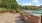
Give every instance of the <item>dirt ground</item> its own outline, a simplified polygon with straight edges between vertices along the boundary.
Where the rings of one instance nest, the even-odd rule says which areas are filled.
[[[20,14],[16,13],[16,14],[11,13],[7,12],[9,13],[1,13],[0,16],[0,23],[26,23],[20,19]]]

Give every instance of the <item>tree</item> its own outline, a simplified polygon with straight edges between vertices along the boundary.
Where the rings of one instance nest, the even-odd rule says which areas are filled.
[[[42,4],[41,6],[38,8],[42,8]]]
[[[0,0],[0,7],[2,7],[2,0]]]
[[[13,9],[18,8],[18,2],[17,4],[16,0],[2,0],[2,4],[4,8],[6,5],[6,8],[15,8]]]

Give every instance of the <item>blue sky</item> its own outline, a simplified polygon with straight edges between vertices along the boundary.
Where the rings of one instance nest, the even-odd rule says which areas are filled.
[[[18,3],[19,4],[23,6],[26,5],[34,5],[38,6],[42,5],[42,0],[16,0]]]

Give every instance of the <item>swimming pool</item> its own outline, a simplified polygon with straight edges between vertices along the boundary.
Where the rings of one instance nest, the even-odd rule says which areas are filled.
[[[23,12],[27,12],[27,13],[29,12],[32,13],[30,12],[38,14],[42,14],[42,10],[23,10]]]
[[[35,10],[32,11],[33,13],[42,14],[42,11],[33,11]]]

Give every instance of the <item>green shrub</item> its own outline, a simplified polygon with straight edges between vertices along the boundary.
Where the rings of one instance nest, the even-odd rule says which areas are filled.
[[[18,13],[22,13],[22,12],[19,8],[17,11]]]
[[[5,8],[0,8],[0,13],[5,12],[9,11]]]

